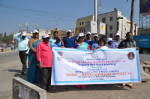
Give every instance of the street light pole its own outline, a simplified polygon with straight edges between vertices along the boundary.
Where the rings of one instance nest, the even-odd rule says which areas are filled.
[[[58,28],[58,19],[62,19],[61,18],[53,17],[57,19],[57,30]]]
[[[94,0],[94,14],[95,16],[94,21],[98,22],[97,21],[97,0]]]

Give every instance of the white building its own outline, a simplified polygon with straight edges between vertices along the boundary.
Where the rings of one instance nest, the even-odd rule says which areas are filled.
[[[43,35],[47,34],[51,34],[51,30],[39,29],[38,28],[39,34],[39,39],[41,40]]]
[[[114,36],[115,33],[119,33],[120,34],[122,39],[125,39],[125,36],[127,32],[130,32],[130,20],[129,20],[125,17],[123,15],[122,16],[120,11],[113,11],[111,12],[105,13],[103,14],[99,14],[98,17],[97,16],[99,22],[107,23],[106,24],[106,36],[109,37]],[[134,35],[137,35],[138,33],[137,34],[138,28],[137,26],[134,22]],[[119,22],[119,27],[117,30],[117,22]],[[118,19],[119,17],[123,17],[123,19]]]

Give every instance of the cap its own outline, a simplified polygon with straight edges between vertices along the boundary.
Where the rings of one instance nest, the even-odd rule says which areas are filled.
[[[118,33],[116,33],[115,36],[120,36],[120,34]]]
[[[78,37],[82,37],[85,36],[84,33],[79,33]]]
[[[98,35],[94,35],[94,37],[98,37]]]
[[[50,35],[47,34],[43,35],[43,38],[49,38],[49,36]]]
[[[39,33],[36,29],[35,31],[34,29],[33,34],[35,33]]]
[[[111,38],[107,38],[107,44],[108,42],[114,40]]]
[[[91,36],[91,32],[87,32],[86,34],[90,34]]]
[[[24,32],[23,31],[22,36],[26,36],[26,32]]]
[[[71,30],[67,30],[67,34],[69,31],[71,34]]]
[[[84,33],[79,33],[78,37],[76,38],[79,39],[79,37],[84,37],[85,36]]]

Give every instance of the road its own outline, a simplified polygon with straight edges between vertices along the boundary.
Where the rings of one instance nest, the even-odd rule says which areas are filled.
[[[150,97],[150,93],[149,95],[150,89],[150,82],[146,82],[148,83],[136,84],[134,85],[136,88],[132,90],[128,88],[124,89],[126,90],[121,90],[118,86],[114,85],[109,85],[105,87],[101,85],[95,86],[87,86],[86,90],[82,90],[78,89],[73,86],[58,86],[53,92],[55,93],[48,94],[48,97],[52,99],[61,99],[59,98],[66,99],[71,99],[69,98],[76,99],[97,99],[101,99],[99,98],[108,99],[119,99],[120,96],[123,99],[125,98],[126,99],[130,98],[131,99],[135,96],[135,97],[139,97],[139,99],[140,99],[143,97],[146,99],[150,99],[146,96]],[[14,76],[18,76],[24,79],[26,79],[26,75],[24,76],[21,75],[21,63],[19,58],[18,51],[12,51],[14,52],[10,52],[0,53],[0,99],[13,99],[11,98],[12,90],[12,79]],[[150,54],[141,54],[140,56],[140,60],[150,61]],[[130,97],[128,96],[131,95]],[[145,93],[142,93],[143,92]]]
[[[21,71],[21,64],[19,58],[18,51],[14,51],[12,52],[8,52],[0,53],[0,99],[1,99],[6,96],[8,96],[12,94],[12,79],[14,76],[18,76],[23,78],[27,77],[25,76],[20,75]]]
[[[150,61],[150,54],[140,54],[140,60],[146,61]]]

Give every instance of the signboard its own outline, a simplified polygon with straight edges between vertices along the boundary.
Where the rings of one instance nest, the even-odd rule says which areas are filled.
[[[141,82],[141,76],[139,62],[139,52],[135,49],[137,48],[125,49],[100,49],[95,51],[89,50],[70,49],[64,48],[65,49],[57,48],[53,48],[53,52],[54,56],[52,73],[51,82],[52,85],[71,85],[98,84],[107,84],[126,83],[134,83]]]
[[[140,0],[140,14],[141,16],[148,15],[150,14],[150,0]]]
[[[99,31],[99,34],[105,35],[106,33],[106,24],[101,22],[99,24],[100,27],[97,28],[101,30],[97,30]]]

